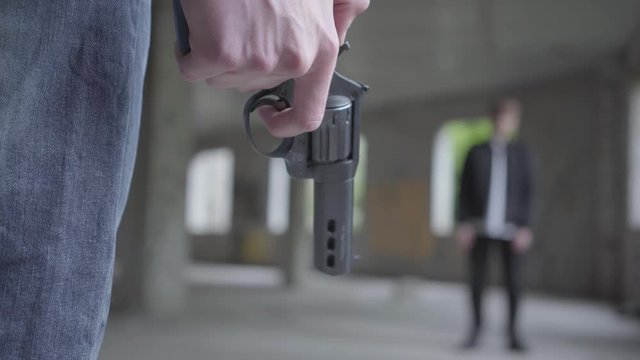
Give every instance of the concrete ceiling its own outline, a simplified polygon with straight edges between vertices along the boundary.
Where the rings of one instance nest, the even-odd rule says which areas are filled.
[[[375,107],[411,100],[512,85],[551,77],[591,66],[603,58],[623,48],[640,22],[640,0],[371,0],[371,7],[352,27],[349,36],[353,49],[340,60],[339,70],[350,77],[369,83],[373,90],[367,97],[367,105]],[[202,87],[198,92],[196,103],[199,127],[207,129],[232,122],[239,124],[238,114],[247,95],[219,92]]]

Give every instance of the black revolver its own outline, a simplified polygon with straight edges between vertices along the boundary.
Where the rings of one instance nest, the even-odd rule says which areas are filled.
[[[269,152],[263,152],[256,146],[250,125],[250,114],[256,109],[262,106],[271,106],[280,111],[288,108],[292,104],[295,84],[294,80],[289,80],[274,88],[260,91],[248,99],[243,112],[245,130],[252,145],[257,152],[267,157],[284,159],[290,177],[305,179],[310,178],[314,179],[314,264],[319,271],[331,275],[342,275],[350,272],[353,259],[352,250],[354,183],[359,157],[361,99],[368,87],[334,72],[322,124],[315,131],[284,139],[275,149]],[[188,40],[188,28],[179,0],[174,0],[175,20],[179,48],[184,55],[190,51]],[[348,42],[340,48],[340,53],[349,48]]]

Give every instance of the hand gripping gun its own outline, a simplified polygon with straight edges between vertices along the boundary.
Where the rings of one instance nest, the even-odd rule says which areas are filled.
[[[244,108],[243,115],[245,130],[251,144],[258,153],[267,157],[284,159],[289,175],[294,178],[314,180],[314,264],[319,271],[331,275],[342,275],[350,272],[353,259],[352,248],[354,192],[354,180],[359,158],[360,121],[362,96],[368,90],[367,86],[334,72],[322,124],[314,131],[284,139],[276,148],[268,152],[261,151],[256,144],[251,129],[251,113],[259,107],[270,106],[280,111],[290,107],[293,102],[295,81],[291,79],[274,88],[260,91],[249,98]],[[179,0],[174,0],[175,23],[180,51],[185,54],[190,51],[188,36],[189,31]],[[340,49],[340,53],[350,48],[346,42]]]

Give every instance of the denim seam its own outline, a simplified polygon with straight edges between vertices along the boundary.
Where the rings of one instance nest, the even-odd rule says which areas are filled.
[[[126,149],[131,133],[131,117],[134,106],[132,103],[127,110],[126,115],[127,122],[126,131],[124,136],[123,149],[120,159],[118,184],[120,184],[115,199],[112,210],[113,219],[116,220],[118,216],[119,203],[122,196],[125,167]],[[139,47],[141,24],[140,15],[142,6],[139,2],[135,18],[137,21],[132,59],[131,59],[129,68],[132,73],[138,58],[137,52]],[[106,323],[109,310],[109,306],[103,303],[102,310],[100,316],[100,326],[106,326]],[[97,358],[102,340],[101,338],[96,340],[91,354]],[[113,268],[115,261],[115,253],[110,265],[109,284],[108,288],[113,286]],[[134,81],[129,81],[129,96],[132,96],[135,90]],[[111,250],[115,251],[117,231],[117,225],[114,230],[114,243]],[[105,297],[105,301],[110,304],[110,298]],[[111,291],[107,288],[107,294]],[[105,329],[99,329],[101,333]],[[119,222],[115,220],[115,225]],[[100,332],[96,335],[100,336]]]

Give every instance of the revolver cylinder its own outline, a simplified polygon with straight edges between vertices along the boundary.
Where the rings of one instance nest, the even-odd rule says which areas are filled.
[[[311,133],[311,162],[319,164],[324,164],[347,160],[350,157],[352,149],[352,138],[353,132],[351,118],[352,103],[350,99],[344,96],[336,95],[331,95],[328,99],[323,120],[319,128]]]

